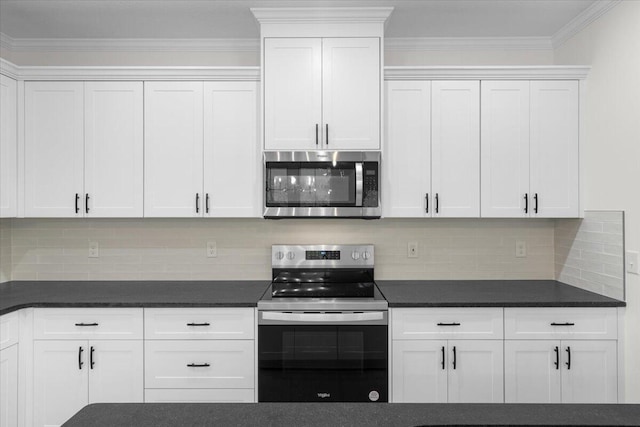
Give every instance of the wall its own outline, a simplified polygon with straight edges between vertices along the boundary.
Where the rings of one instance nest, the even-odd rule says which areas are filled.
[[[627,250],[640,251],[640,199],[638,189],[640,162],[640,2],[624,1],[554,51],[556,64],[588,64],[592,66],[587,82],[584,115],[584,134],[581,142],[585,209],[596,210],[625,210],[625,241]],[[640,403],[640,335],[638,331],[640,323],[640,275],[626,274],[626,295],[625,336],[626,342],[625,361],[627,402]]]
[[[527,279],[554,279],[553,239],[555,223],[551,220],[453,220],[429,219],[340,220],[184,219],[89,220],[75,219],[14,219],[12,223],[12,275],[14,280],[152,279],[270,279],[270,248],[273,243],[372,243],[376,245],[376,278],[381,279],[477,279],[500,278]],[[527,258],[515,258],[515,240],[525,240],[527,244]],[[206,258],[205,250],[207,240],[217,241],[218,258]],[[411,241],[419,243],[419,259],[407,259],[407,244]],[[88,258],[89,240],[99,242],[100,258]]]
[[[11,280],[11,219],[0,219],[0,283]]]

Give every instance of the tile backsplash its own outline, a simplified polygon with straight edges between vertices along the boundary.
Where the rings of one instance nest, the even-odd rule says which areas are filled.
[[[373,243],[376,250],[376,278],[383,279],[554,279],[554,220],[430,219],[332,220],[193,219],[12,219],[10,225],[10,244],[3,237],[2,272],[6,262],[5,247],[11,247],[11,276],[14,280],[162,280],[270,279],[270,246],[279,243]],[[526,241],[527,257],[515,258],[515,241]],[[216,258],[206,258],[206,241],[216,241],[218,254]],[[418,242],[419,256],[411,259],[407,257],[407,242]],[[88,258],[89,242],[98,242],[99,258]],[[2,230],[8,229],[3,221]]]
[[[555,257],[556,277],[559,281],[617,299],[624,300],[625,296],[624,251],[624,211],[585,211],[585,217],[581,219],[565,219],[556,221],[555,240]]]

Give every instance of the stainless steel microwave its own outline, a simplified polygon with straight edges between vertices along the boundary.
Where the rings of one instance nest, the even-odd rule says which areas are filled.
[[[264,218],[302,217],[307,218],[330,218],[334,217],[376,219],[381,217],[380,194],[380,152],[309,151],[288,151],[284,152],[264,152]]]

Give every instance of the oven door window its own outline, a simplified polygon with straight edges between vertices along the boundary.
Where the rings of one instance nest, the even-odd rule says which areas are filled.
[[[324,162],[266,162],[266,205],[270,207],[351,207],[356,206],[356,186],[355,163],[351,162],[339,162],[335,164]]]

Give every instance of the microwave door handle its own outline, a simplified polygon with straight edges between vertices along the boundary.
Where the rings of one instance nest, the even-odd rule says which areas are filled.
[[[355,206],[360,207],[363,205],[363,162],[355,162],[355,177],[356,181],[355,202]]]

